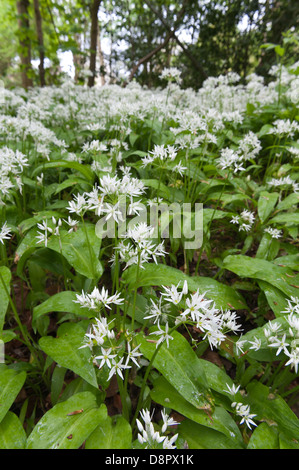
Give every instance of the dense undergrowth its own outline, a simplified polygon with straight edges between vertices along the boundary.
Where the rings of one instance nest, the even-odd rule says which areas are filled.
[[[168,81],[164,89],[149,90],[132,83],[124,89],[114,85],[88,89],[66,81],[62,86],[28,90],[4,90],[0,111],[0,250],[0,332],[4,355],[0,370],[0,448],[179,448],[244,448],[299,448],[298,392],[299,336],[299,280],[298,225],[299,221],[298,66],[272,68],[273,80],[266,86],[258,75],[251,75],[243,86],[235,73],[207,80],[199,91],[180,89],[175,69],[163,74]],[[159,211],[156,228],[151,222],[151,209],[163,205],[173,212]]]

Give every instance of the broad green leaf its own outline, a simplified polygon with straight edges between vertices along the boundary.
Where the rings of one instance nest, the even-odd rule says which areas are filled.
[[[8,411],[3,419],[0,424],[0,449],[24,449],[26,444],[26,434],[24,429],[18,417],[12,412]]]
[[[171,197],[171,192],[170,192],[168,187],[161,182],[159,183],[158,179],[142,179],[141,181],[143,182],[146,187],[152,188],[158,190],[159,188],[159,194],[161,197],[161,194],[168,199],[172,198]]]
[[[24,384],[26,377],[26,371],[17,372],[4,364],[0,364],[0,423],[4,417],[9,410],[15,399],[21,390]]]
[[[289,267],[289,268],[294,270],[297,271],[299,270],[299,253],[297,254],[283,256],[276,258],[273,262],[278,265],[284,267]]]
[[[175,330],[170,334],[174,339],[169,341],[169,347],[163,342],[153,361],[153,367],[157,369],[174,388],[190,403],[198,409],[206,409],[210,410],[212,406],[212,398],[209,391],[207,379],[202,366],[195,353],[185,338]],[[136,338],[137,344],[140,344],[140,349],[146,358],[151,360],[156,351],[156,344],[151,341],[159,340],[159,337],[152,335],[144,337],[142,334],[138,334]]]
[[[189,449],[240,449],[244,447],[240,444],[234,440],[226,436],[222,433],[216,430],[208,428],[192,421],[187,419],[180,423],[178,431],[180,436],[187,441]]]
[[[285,310],[288,305],[286,296],[283,293],[283,292],[274,286],[265,281],[258,281],[258,284],[261,289],[264,293],[266,297],[270,307],[274,313],[276,317],[280,317],[284,315]]]
[[[248,309],[244,299],[240,294],[231,287],[217,281],[208,277],[196,276],[189,276],[177,269],[163,264],[158,264],[150,263],[143,265],[144,269],[140,269],[139,277],[137,283],[137,287],[156,286],[169,286],[173,284],[177,285],[180,281],[182,287],[185,280],[188,282],[189,291],[196,291],[198,288],[201,293],[206,293],[206,297],[212,299],[215,303],[216,307],[219,308]],[[136,266],[132,266],[123,273],[122,277],[123,281],[131,286],[136,285]]]
[[[85,331],[78,323],[64,323],[57,329],[57,335],[56,339],[51,336],[42,337],[39,342],[41,349],[56,362],[61,366],[71,370],[92,385],[97,388],[97,382],[94,367],[90,361],[91,355],[89,348],[80,348],[83,344]]]
[[[256,420],[262,420],[267,422],[271,425],[276,423],[278,430],[283,432],[286,436],[299,442],[299,419],[283,399],[278,395],[271,393],[269,388],[262,384],[256,381],[252,381],[247,387],[248,396],[247,397],[251,408],[251,412],[257,414]]]
[[[299,441],[295,439],[291,439],[286,437],[285,434],[281,433],[279,435],[279,448],[282,449],[299,449]]]
[[[63,256],[66,258],[70,265],[74,267],[76,271],[90,279],[99,278],[103,272],[103,268],[99,260],[99,255],[101,244],[101,239],[96,236],[94,224],[86,224],[86,234],[83,227],[80,226],[76,232],[66,233],[64,232],[61,238],[62,246],[61,249],[58,237],[53,237],[49,240],[48,245],[49,248],[54,250],[59,253],[62,252]],[[89,251],[91,248],[91,254]]]
[[[53,406],[58,402],[59,396],[62,390],[63,384],[64,384],[64,380],[67,369],[63,367],[62,367],[57,364],[53,372],[51,380],[51,402]]]
[[[268,223],[281,224],[288,226],[298,226],[299,224],[299,212],[295,212],[291,213],[282,213],[278,214],[268,221]]]
[[[289,209],[294,206],[295,207],[297,207],[299,203],[299,194],[297,193],[293,193],[289,195],[284,199],[282,201],[278,203],[276,209],[279,210],[285,210]]]
[[[295,282],[298,282],[292,270],[286,267],[282,267],[278,266],[272,262],[243,255],[230,255],[223,260],[223,266],[224,268],[233,272],[241,277],[253,278],[259,280],[263,280],[280,289],[283,293],[289,297],[292,296],[298,296],[298,290],[295,286]]]
[[[263,224],[271,214],[273,211],[279,196],[279,193],[274,192],[270,193],[266,191],[262,191],[259,196],[258,205],[258,214],[260,219]]]
[[[227,385],[232,386],[233,382],[231,378],[227,375],[225,371],[215,364],[207,360],[197,358],[203,369],[208,382],[208,386],[213,390],[227,397],[229,395],[224,391],[227,390]]]
[[[279,449],[279,441],[277,427],[275,426],[271,426],[266,423],[262,423],[256,427],[253,432],[247,447],[247,449]]]
[[[117,415],[112,417],[106,416],[102,421],[97,427],[90,435],[86,441],[85,449],[130,449],[132,441],[132,430],[130,425],[121,415]]]
[[[73,177],[67,179],[61,183],[57,185],[54,191],[55,194],[57,194],[63,190],[70,187],[80,183],[85,185],[87,184],[91,185],[91,183],[90,182],[78,177]]]
[[[70,265],[79,273],[90,279],[99,278],[103,272],[103,268],[99,260],[99,256],[101,244],[101,239],[96,236],[94,224],[86,223],[86,234],[83,227],[79,226],[78,231],[69,233],[65,230],[61,229],[61,246],[58,236],[52,236],[48,239],[47,248],[54,250],[58,254],[62,254]],[[19,245],[16,251],[15,261],[18,263],[17,274],[20,276],[27,260],[34,252],[38,248],[44,249],[42,244],[37,240],[38,231],[37,227],[32,227],[27,233]],[[89,252],[90,247],[91,253]]]
[[[8,308],[9,300],[8,294],[10,294],[10,290],[11,274],[10,269],[5,266],[0,266],[0,336],[3,329],[4,324],[5,320],[5,316]]]
[[[27,439],[26,449],[78,449],[99,424],[107,415],[107,410],[104,404],[99,407],[97,404],[96,397],[90,392],[84,392],[76,394],[65,401],[57,404],[51,409],[40,419]]]
[[[211,428],[223,433],[228,437],[234,439],[239,443],[243,442],[241,434],[237,425],[230,415],[224,408],[216,406],[214,410],[209,415],[206,411],[197,409],[180,395],[175,388],[171,386],[169,382],[163,377],[161,376],[153,382],[153,388],[150,393],[151,397],[153,400],[166,408],[170,408],[178,412],[187,418],[209,428]]]
[[[66,168],[75,170],[79,172],[85,177],[88,182],[93,182],[94,176],[94,175],[89,165],[84,164],[84,165],[74,161],[66,161],[60,160],[62,161],[57,161],[47,162],[42,165],[38,166],[32,173],[32,176],[35,176],[41,172],[44,172],[46,169],[51,168],[57,169],[60,168]]]
[[[89,309],[83,307],[74,301],[77,301],[76,293],[72,291],[63,291],[52,296],[39,305],[33,308],[33,313],[32,324],[33,328],[36,328],[36,323],[37,319],[46,314],[53,312],[65,312],[89,318],[93,318],[94,316]]]
[[[276,257],[278,253],[280,248],[280,244],[279,240],[272,238],[270,234],[266,233],[264,233],[260,242],[260,244],[256,253],[256,258],[259,258],[271,261]]]

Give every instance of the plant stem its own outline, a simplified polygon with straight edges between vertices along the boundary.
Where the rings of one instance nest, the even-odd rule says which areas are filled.
[[[132,430],[133,432],[136,425],[136,420],[139,413],[141,409],[143,402],[143,398],[146,385],[148,377],[152,368],[154,361],[163,343],[163,340],[156,348],[148,365],[144,376],[139,395],[139,397],[134,416],[131,423]],[[180,322],[179,324],[175,325],[168,333],[169,335],[178,328],[181,324]]]
[[[28,348],[31,353],[33,357],[35,357],[37,363],[41,368],[37,352],[31,345],[31,343],[27,333],[24,327],[23,326],[21,321],[14,303],[8,290],[2,275],[0,271],[0,276],[1,282],[5,291],[5,292],[14,315],[15,320],[19,328],[24,340],[24,342]]]

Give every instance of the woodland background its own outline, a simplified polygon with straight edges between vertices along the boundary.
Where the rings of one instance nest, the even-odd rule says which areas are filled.
[[[5,87],[24,86],[22,87],[59,85],[69,72],[77,84],[100,85],[115,83],[124,85],[134,79],[142,85],[153,87],[161,85],[160,73],[166,67],[178,67],[182,72],[182,87],[199,89],[206,78],[234,71],[244,80],[247,75],[254,71],[266,78],[271,66],[277,62],[277,49],[263,46],[269,44],[287,44],[288,51],[284,56],[285,66],[289,58],[292,62],[299,52],[298,38],[295,34],[299,16],[299,6],[297,0],[185,0],[181,1],[167,0],[91,0],[0,0],[0,76]]]

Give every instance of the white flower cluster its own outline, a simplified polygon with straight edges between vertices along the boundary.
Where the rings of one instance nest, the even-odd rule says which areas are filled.
[[[136,419],[136,423],[139,431],[138,436],[138,440],[143,446],[145,443],[145,449],[156,449],[160,448],[167,449],[176,449],[175,442],[177,440],[178,434],[173,435],[170,439],[166,436],[160,434],[160,432],[155,430],[149,410],[145,409],[140,411],[140,413],[143,423],[138,419]],[[169,416],[164,409],[161,413],[162,415],[163,424],[161,430],[162,433],[166,433],[167,427],[172,426],[180,424]]]
[[[174,146],[170,145],[165,146],[163,145],[155,145],[153,151],[148,152],[147,156],[142,158],[142,166],[145,167],[156,162],[163,162],[167,160],[172,161],[174,161],[177,155],[177,150]]]
[[[273,321],[269,321],[263,329],[265,344],[262,337],[254,337],[253,341],[242,338],[239,339],[236,344],[237,351],[243,354],[246,347],[255,351],[259,351],[263,347],[275,348],[277,357],[281,352],[288,358],[285,363],[285,367],[289,365],[295,370],[297,374],[299,363],[299,298],[293,296],[287,300],[288,305],[285,311],[281,312],[289,314],[285,318],[287,324],[283,327],[280,319]]]
[[[272,238],[277,239],[281,237],[282,235],[282,230],[276,229],[277,228],[268,227],[264,229],[265,232],[269,234]]]
[[[11,198],[11,191],[14,189],[18,189],[22,193],[22,175],[24,168],[28,166],[28,160],[26,156],[18,150],[15,151],[7,147],[0,148],[0,205],[5,204],[5,200]]]
[[[218,160],[218,164],[221,169],[225,169],[227,168],[232,169],[234,173],[241,171],[245,171],[246,168],[244,166],[246,161],[253,160],[257,157],[261,149],[261,145],[260,141],[254,133],[250,130],[239,142],[239,148],[235,150],[228,148],[221,149],[220,156]]]
[[[236,333],[240,331],[241,326],[237,324],[237,317],[236,313],[229,310],[224,311],[215,307],[214,301],[206,299],[206,293],[201,294],[198,290],[188,296],[188,288],[187,281],[185,281],[181,290],[179,289],[180,283],[176,286],[165,287],[157,305],[152,301],[152,305],[148,307],[148,312],[144,319],[149,319],[158,326],[158,331],[154,331],[149,334],[160,335],[160,337],[156,344],[157,347],[161,342],[165,341],[169,347],[169,340],[173,338],[168,334],[169,328],[168,317],[171,303],[179,308],[180,313],[175,318],[175,326],[182,323],[193,324],[197,329],[201,331],[203,340],[208,340],[210,347],[219,347],[222,342],[226,339],[226,333],[231,332]],[[161,327],[161,322],[165,323],[165,328]]]
[[[11,231],[7,224],[7,222],[5,222],[2,226],[0,232],[0,241],[4,246],[4,240],[7,240],[11,238]]]
[[[142,268],[144,264],[149,262],[152,258],[157,265],[157,257],[165,256],[166,252],[164,249],[164,242],[158,243],[154,243],[152,240],[154,231],[154,227],[149,226],[145,223],[141,222],[129,228],[124,236],[125,240],[121,240],[116,248],[119,255],[120,262],[125,264],[124,270],[128,267],[135,264]],[[115,253],[110,261],[115,262]]]
[[[231,406],[235,409],[235,412],[237,416],[241,417],[240,424],[241,424],[245,423],[251,430],[251,425],[256,426],[257,426],[253,419],[256,415],[257,414],[254,414],[250,413],[250,406],[244,404],[240,402],[233,402]]]
[[[164,68],[160,76],[161,79],[166,79],[166,80],[171,82],[175,82],[179,84],[181,81],[181,72],[178,68],[174,67],[170,67],[168,68]]]
[[[89,332],[85,333],[84,343],[79,349],[88,347],[91,351],[95,351],[92,358],[94,364],[101,370],[106,365],[109,371],[108,381],[116,374],[123,380],[123,370],[132,368],[131,362],[138,366],[137,358],[142,355],[138,350],[140,345],[136,346],[133,350],[131,346],[134,336],[126,330],[125,337],[125,346],[118,344],[118,337],[113,329],[114,318],[108,323],[106,316],[101,316],[101,311],[105,308],[111,309],[110,304],[122,305],[124,300],[120,297],[120,293],[116,293],[110,297],[108,291],[103,287],[100,291],[96,286],[90,294],[84,293],[80,294],[76,294],[76,298],[75,302],[88,309],[95,312],[96,316],[94,322],[91,326]]]
[[[53,215],[51,219],[52,223],[50,227],[48,224],[48,220],[45,219],[42,223],[37,223],[37,227],[42,231],[37,231],[38,235],[35,237],[38,239],[38,243],[43,243],[47,248],[48,242],[50,236],[58,237],[61,248],[61,240],[60,238],[61,234],[60,230],[62,226],[62,220],[68,227],[68,234],[75,230],[79,222],[73,219],[69,215],[68,219],[56,219]]]
[[[106,175],[100,178],[99,185],[95,185],[92,191],[75,195],[72,201],[69,201],[67,209],[70,213],[75,213],[82,217],[86,211],[93,210],[98,217],[106,213],[106,220],[112,217],[116,222],[123,221],[126,214],[126,207],[123,215],[122,210],[122,204],[124,200],[124,197],[129,196],[131,203],[130,209],[134,208],[133,198],[141,195],[145,190],[145,186],[141,180],[132,176],[126,172],[122,177]]]
[[[288,174],[287,176],[278,178],[272,178],[268,183],[269,186],[280,187],[283,189],[288,186],[291,186],[293,190],[295,193],[299,192],[299,183],[296,183]]]
[[[231,223],[239,225],[239,231],[244,231],[248,232],[251,229],[255,219],[254,213],[246,209],[241,212],[241,214],[236,216],[232,216]]]

